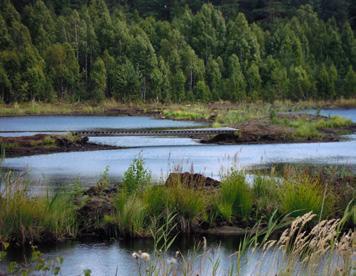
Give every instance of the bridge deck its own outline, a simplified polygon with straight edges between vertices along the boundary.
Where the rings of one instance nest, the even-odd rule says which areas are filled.
[[[195,128],[193,129],[166,129],[162,130],[162,129],[158,130],[152,129],[94,129],[78,131],[73,131],[72,133],[77,135],[84,136],[191,136],[208,135],[229,134],[233,134],[238,130],[234,128]]]

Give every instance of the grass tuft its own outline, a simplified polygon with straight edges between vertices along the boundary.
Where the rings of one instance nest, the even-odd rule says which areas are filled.
[[[240,172],[234,171],[222,181],[221,188],[220,197],[217,204],[217,208],[223,218],[230,222],[236,217],[243,218],[247,218],[252,209],[253,200],[252,193],[250,188],[246,182],[244,174]]]
[[[331,191],[328,191],[326,186],[323,187],[318,181],[319,180],[312,179],[304,175],[304,177],[295,180],[291,179],[289,180],[285,180],[283,184],[279,189],[280,207],[281,211],[285,213],[292,213],[292,216],[299,216],[309,212],[312,212],[316,214],[321,214],[321,217],[327,217],[331,213],[334,202],[334,198]]]
[[[60,240],[66,237],[74,237],[77,231],[75,207],[71,195],[64,192],[58,193],[53,196],[41,197],[30,197],[27,191],[26,185],[23,180],[9,173],[4,178],[5,187],[0,194],[0,235],[5,241],[24,243],[46,239]]]

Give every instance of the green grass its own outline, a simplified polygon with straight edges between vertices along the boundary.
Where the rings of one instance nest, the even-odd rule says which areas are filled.
[[[159,185],[152,185],[145,190],[142,196],[145,203],[146,204],[148,213],[152,216],[157,217],[161,215],[164,211],[168,209],[169,197],[169,191],[165,186]]]
[[[346,127],[352,125],[352,120],[339,116],[331,116],[330,118],[318,120],[316,123],[316,128],[320,129],[325,128],[331,128]]]
[[[249,120],[261,118],[267,116],[269,109],[269,105],[263,105],[259,106],[257,105],[251,106],[253,105],[247,105],[249,106],[245,106],[238,108],[224,111],[224,110],[220,111],[214,123],[215,126],[236,126],[240,124]]]
[[[168,200],[168,206],[169,210],[177,214],[177,215],[181,220],[185,220],[188,225],[195,219],[204,217],[205,215],[207,205],[204,196],[202,192],[189,188],[179,184],[175,185],[167,188]]]
[[[295,139],[317,139],[322,138],[323,134],[321,131],[322,129],[346,127],[351,125],[352,121],[348,119],[344,118],[340,116],[331,116],[333,117],[318,119],[308,119],[300,118],[300,119],[274,118],[273,123],[289,127],[295,130],[293,135]]]
[[[305,170],[298,170],[287,167],[281,178],[274,178],[274,172],[270,172],[272,177],[258,176],[254,179],[252,187],[247,183],[243,172],[233,171],[223,179],[220,188],[208,190],[190,188],[181,183],[173,183],[168,186],[162,185],[156,185],[151,182],[150,172],[145,168],[142,159],[137,159],[129,166],[122,183],[115,194],[98,193],[112,203],[113,211],[104,215],[104,220],[100,219],[98,230],[105,226],[110,226],[114,233],[132,236],[151,236],[151,228],[153,223],[160,228],[162,214],[174,214],[174,222],[177,226],[177,231],[190,232],[193,225],[207,224],[213,227],[227,223],[248,226],[260,220],[264,223],[268,223],[268,218],[273,214],[299,216],[311,211],[323,218],[332,216],[336,217],[340,216],[340,210],[349,197],[342,194],[345,189],[333,188],[333,182],[322,182],[320,176],[311,174]],[[4,181],[5,185],[4,190],[0,194],[0,241],[7,241],[23,243],[30,241],[40,241],[50,236],[54,241],[70,237],[76,237],[76,233],[81,231],[77,226],[84,217],[78,217],[77,210],[85,205],[85,200],[88,196],[74,190],[70,193],[61,192],[52,197],[46,196],[31,197],[27,192],[26,180],[15,178],[10,173]],[[110,186],[107,169],[98,182],[98,186],[103,191]]]
[[[14,103],[9,105],[1,104],[0,102],[0,116],[29,115],[62,114],[101,114],[106,112],[114,108],[122,107],[125,106],[112,100],[107,100],[99,105],[95,105],[88,103],[84,102],[80,103],[76,102],[73,103],[69,102],[55,102],[51,103],[43,102],[38,102],[34,101],[23,103]]]
[[[128,196],[121,194],[117,200],[117,206],[116,204],[117,211],[115,219],[121,234],[127,234],[131,236],[146,236],[148,233],[147,225],[146,223],[148,216],[147,209],[142,199],[135,195]]]
[[[252,209],[253,199],[252,193],[250,188],[246,182],[245,175],[234,170],[231,174],[222,181],[220,195],[216,206],[218,211],[223,218],[230,222],[231,222],[233,218],[247,218],[250,213]]]
[[[278,196],[278,192],[280,185],[278,182],[278,179],[270,177],[261,176],[257,176],[253,181],[252,192],[254,197],[256,212],[256,218],[265,217],[269,217],[279,207]]]
[[[19,180],[8,173],[4,178],[5,185],[4,190],[0,195],[0,240],[22,243],[26,243],[32,241],[40,241],[47,238],[56,240],[60,240],[66,237],[75,237],[77,229],[74,201],[68,193],[58,193],[53,196],[39,197],[30,197],[27,192],[26,186],[23,181]]]
[[[316,139],[321,137],[322,135],[316,127],[312,124],[304,122],[302,122],[297,126],[295,128],[295,134],[296,138],[309,139]]]
[[[284,213],[291,213],[294,217],[302,215],[311,211],[316,214],[325,217],[329,216],[332,212],[334,204],[334,198],[331,191],[327,187],[322,185],[316,180],[308,177],[305,175],[296,179],[288,179],[284,181],[279,190],[280,206],[280,210]]]
[[[143,159],[138,158],[133,160],[126,172],[124,174],[123,180],[118,192],[114,199],[116,212],[114,218],[106,218],[107,222],[113,223],[117,224],[120,232],[133,236],[143,236],[147,235],[147,223],[148,217],[147,208],[142,198],[142,194],[151,183],[151,175],[149,171],[145,169]]]
[[[171,110],[163,110],[162,114],[165,117],[171,118],[179,120],[205,120],[209,119],[209,113],[207,113],[207,111],[203,109],[197,109],[189,110],[189,108],[185,108],[182,110],[183,109]]]

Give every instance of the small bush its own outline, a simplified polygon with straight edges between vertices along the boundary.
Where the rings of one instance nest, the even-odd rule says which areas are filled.
[[[249,214],[252,208],[253,201],[251,189],[246,182],[244,174],[234,171],[227,178],[223,179],[221,186],[220,196],[219,200],[217,204],[217,208],[223,218],[230,222],[233,217],[239,217],[246,218]]]
[[[295,217],[302,215],[311,211],[315,214],[320,215],[322,212],[322,217],[325,217],[329,215],[332,209],[334,202],[334,198],[330,192],[324,194],[324,187],[317,181],[307,177],[308,176],[304,176],[304,179],[294,180],[286,180],[281,187],[279,191],[280,205],[281,210],[285,213],[292,213],[291,215]]]
[[[144,168],[144,162],[143,160],[139,158],[140,159],[134,159],[125,173],[123,179],[123,184],[122,186],[124,191],[130,195],[136,192],[141,191],[151,183],[151,174],[148,170]]]

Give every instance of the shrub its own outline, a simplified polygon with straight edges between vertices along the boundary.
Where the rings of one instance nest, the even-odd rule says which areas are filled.
[[[143,191],[144,188],[150,184],[151,180],[151,174],[148,170],[144,168],[144,162],[142,159],[138,158],[139,159],[134,159],[125,173],[123,179],[123,184],[122,186],[124,191],[130,195],[138,191]]]
[[[286,180],[281,187],[279,191],[280,205],[281,210],[286,213],[292,213],[291,215],[296,217],[302,215],[311,211],[316,214],[324,217],[330,214],[332,207],[334,203],[334,198],[331,192],[325,193],[324,189],[327,187],[323,187],[319,182],[308,177],[304,175],[303,180],[302,178],[295,180]]]
[[[217,208],[220,213],[224,219],[231,222],[232,217],[239,217],[246,218],[249,214],[252,208],[253,199],[251,190],[246,182],[244,174],[234,171],[227,178],[223,179],[221,186],[220,196],[219,200],[217,204]]]

